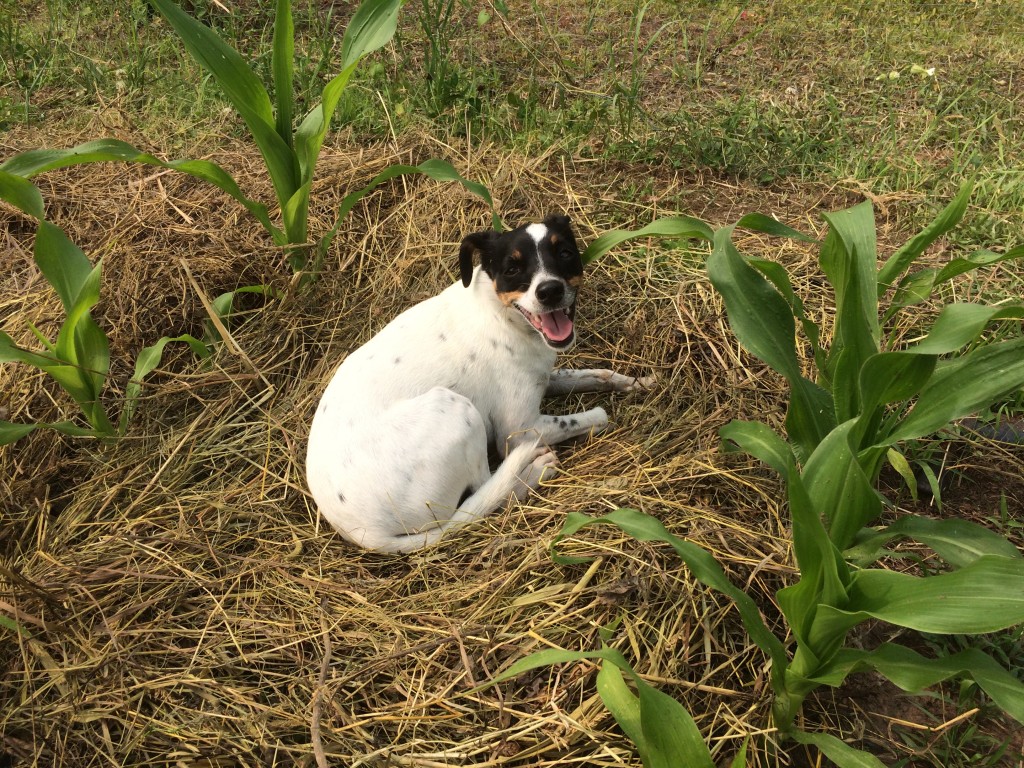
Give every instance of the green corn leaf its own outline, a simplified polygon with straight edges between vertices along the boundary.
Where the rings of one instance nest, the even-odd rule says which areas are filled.
[[[626,684],[621,670],[615,664],[602,664],[597,675],[596,688],[605,706],[613,716],[624,734],[633,742],[645,766],[648,762],[646,741],[641,724],[640,698],[630,690]]]
[[[904,455],[893,448],[889,448],[886,452],[886,456],[889,463],[897,472],[903,480],[911,494],[912,498],[916,502],[918,499],[917,480],[909,463]]]
[[[824,516],[830,539],[836,548],[842,550],[848,548],[862,528],[881,514],[882,508],[881,498],[874,490],[850,443],[850,434],[858,422],[851,420],[834,429],[819,445],[808,460],[802,473],[802,480],[815,511]]]
[[[943,307],[928,334],[922,341],[909,347],[905,351],[916,354],[930,354],[937,355],[953,352],[977,339],[988,324],[998,320],[1024,318],[1024,306],[1016,305],[997,307],[968,303],[954,303]]]
[[[205,343],[188,334],[184,334],[176,337],[163,337],[154,344],[141,350],[137,358],[133,374],[126,388],[118,432],[122,435],[126,434],[127,427],[136,407],[141,391],[143,380],[160,364],[166,344],[179,342],[186,343],[197,357],[204,359],[210,356],[210,350]]]
[[[41,194],[33,184],[20,176],[7,171],[0,171],[0,198],[25,213],[37,219],[42,219],[44,215],[44,206]]]
[[[391,41],[397,28],[398,15],[402,4],[400,0],[363,0],[347,27],[341,43],[341,68],[346,69],[367,55],[381,48]]]
[[[37,231],[34,246],[34,259],[41,272],[61,300],[65,313],[71,312],[84,286],[93,272],[93,266],[86,255],[67,236],[60,228],[48,222],[41,221]]]
[[[36,424],[17,424],[12,422],[0,420],[0,445],[6,445],[30,434],[38,429],[50,429],[74,437],[107,437],[110,433],[87,427],[81,427],[73,421],[61,421],[49,423],[43,422]]]
[[[30,177],[46,171],[80,164],[100,162],[132,162],[179,171],[193,176],[216,186],[240,203],[255,216],[280,246],[285,243],[284,235],[270,220],[266,206],[250,199],[243,194],[236,181],[218,165],[210,161],[196,160],[163,161],[124,142],[112,139],[104,139],[85,143],[69,149],[50,149],[32,150],[13,156],[0,165],[0,170],[24,177]]]
[[[757,270],[750,266],[736,249],[731,240],[732,228],[727,226],[714,233],[714,248],[707,261],[708,276],[715,288],[723,297],[731,329],[744,347],[791,381],[801,378],[800,365],[796,350],[794,316],[790,304]]]
[[[273,109],[269,95],[263,85],[240,54],[224,41],[210,28],[183,11],[177,4],[168,0],[149,0],[151,5],[159,12],[175,31],[195,61],[218,80],[228,99],[234,105],[241,104],[247,112],[271,126],[274,122]]]
[[[582,260],[585,265],[602,256],[621,243],[636,239],[647,237],[682,239],[696,239],[710,241],[714,238],[714,231],[701,220],[686,216],[671,216],[658,219],[637,230],[626,230],[622,229],[606,231],[587,246],[582,255]]]
[[[979,250],[965,258],[955,258],[940,269],[929,268],[907,275],[901,280],[890,306],[884,314],[883,321],[887,322],[901,309],[918,304],[928,299],[936,287],[963,274],[1004,261],[1018,259],[1024,256],[1024,245],[1001,254],[986,250]]]
[[[877,276],[877,296],[881,297],[925,250],[930,245],[940,237],[954,228],[963,218],[973,188],[972,184],[965,184],[960,190],[957,195],[938,216],[917,235],[896,251],[879,270]]]
[[[29,434],[41,425],[31,423],[27,424],[15,423],[4,420],[0,420],[0,445],[6,445],[12,443]]]
[[[814,242],[814,238],[810,237],[799,231],[787,226],[770,216],[758,213],[752,213],[744,216],[736,223],[734,227],[797,240],[803,242]]]
[[[714,768],[715,764],[709,750],[692,718],[685,708],[671,697],[646,683],[634,673],[633,678],[638,690],[641,713],[641,723],[651,759],[646,768],[677,768],[682,765],[698,768]]]
[[[829,382],[852,382],[849,396],[843,399],[844,407],[840,407],[840,398],[836,397],[836,419],[841,422],[853,417],[859,410],[858,374],[863,364],[870,356],[879,352],[880,334],[875,272],[877,260],[874,215],[870,203],[866,202],[846,210],[824,215],[831,227],[820,252],[820,264],[834,289],[836,306],[833,340],[826,363],[826,372]]]
[[[552,556],[557,563],[566,564],[585,562],[586,558],[568,558],[558,554],[556,548],[561,540],[574,534],[583,527],[600,523],[613,524],[631,536],[642,541],[661,541],[670,544],[692,573],[700,582],[721,592],[733,600],[750,637],[773,661],[773,674],[781,675],[786,663],[785,649],[764,623],[756,604],[750,597],[731,582],[712,555],[698,546],[672,535],[657,519],[632,509],[620,508],[605,516],[591,517],[575,512],[569,512],[562,529],[551,544]]]
[[[859,372],[861,400],[863,411],[862,419],[869,417],[873,410],[880,406],[896,403],[904,403],[915,397],[928,382],[934,372],[937,359],[935,355],[924,354],[917,351],[886,352],[873,355],[866,360]]]
[[[823,674],[813,679],[818,683],[836,687],[850,674],[865,669],[875,670],[905,691],[917,693],[950,678],[972,678],[992,700],[1018,722],[1024,723],[1024,684],[992,658],[978,649],[967,649],[948,656],[929,659],[899,644],[884,644],[873,650],[841,649]]]
[[[280,297],[279,292],[273,286],[265,284],[254,284],[256,285],[243,286],[217,296],[211,303],[212,308],[218,319],[227,324],[234,313],[234,302],[237,295],[247,293],[258,294],[276,299]],[[204,322],[206,329],[202,343],[208,350],[208,345],[222,340],[220,334],[214,324],[208,320]],[[198,350],[193,350],[201,357]],[[178,340],[186,341],[179,336]]]
[[[635,745],[645,768],[674,768],[680,765],[714,767],[709,750],[691,716],[680,703],[649,685],[630,670],[639,694],[632,694],[624,680],[622,669],[617,664],[605,662],[601,666],[597,679],[597,689],[602,701],[615,718],[620,727]]]
[[[935,277],[935,286],[961,275],[975,270],[983,266],[988,266],[1005,261],[1024,258],[1024,246],[1019,246],[1000,254],[984,249],[975,252],[964,258],[955,258],[939,270]]]
[[[300,182],[298,164],[287,140],[278,135],[272,104],[266,89],[242,57],[211,29],[187,14],[169,0],[149,0],[176,32],[192,58],[215,79],[229,101],[245,122],[263,157],[274,187],[278,201],[282,204],[291,197]]]
[[[106,437],[109,433],[90,428],[79,426],[70,421],[51,423],[20,424],[0,420],[0,445],[5,445],[13,442],[23,437],[37,429],[52,429],[66,435],[77,437]]]
[[[936,277],[938,273],[938,269],[928,268],[908,275],[902,280],[895,293],[889,306],[883,314],[883,322],[890,320],[899,310],[922,303],[930,297],[935,285]]]
[[[49,367],[60,365],[60,361],[54,357],[52,353],[43,354],[26,350],[16,345],[11,337],[4,332],[0,330],[0,362],[17,362],[33,366],[44,371]]]
[[[884,440],[885,445],[921,437],[937,431],[956,419],[967,416],[988,406],[999,398],[1024,386],[1024,337],[978,347],[937,371],[921,393],[913,409]]]
[[[103,389],[110,367],[109,340],[90,315],[86,314],[81,319],[75,329],[74,340],[76,362],[89,384],[91,391],[95,393],[94,402],[98,402],[99,396]]]
[[[518,661],[496,677],[492,682],[500,682],[536,668],[585,659],[599,659],[605,662],[598,676],[598,692],[624,732],[635,744],[646,768],[676,768],[681,765],[697,768],[713,768],[714,764],[709,751],[693,719],[678,702],[643,681],[620,652],[612,647],[592,651],[572,651],[560,649],[545,649]],[[638,695],[634,697],[623,681],[621,672],[629,673],[637,687]],[[622,672],[604,671],[607,666],[613,666]]]
[[[272,43],[272,58],[271,67],[274,95],[277,109],[276,116],[276,132],[290,148],[292,144],[292,126],[294,110],[294,26],[291,8],[291,0],[277,0]]]
[[[816,669],[818,658],[825,658],[835,650],[837,639],[833,637],[822,643],[815,640],[813,634],[818,606],[822,602],[842,605],[847,602],[847,586],[851,578],[848,567],[826,531],[821,511],[814,506],[804,482],[794,467],[788,470],[787,493],[792,521],[793,547],[800,573],[800,581],[777,592],[776,598],[791,629],[798,640],[798,651],[793,663],[800,669],[798,662],[809,664],[809,669]]]
[[[795,741],[804,745],[814,746],[838,768],[887,768],[884,764],[872,755],[864,751],[854,748],[831,734],[821,733],[810,733],[793,729],[785,734]]]
[[[731,329],[743,347],[787,378],[791,388],[791,398],[786,424],[790,440],[794,443],[800,458],[805,458],[835,424],[834,408],[830,394],[803,377],[797,353],[793,310],[790,304],[768,280],[739,254],[731,240],[732,226],[715,231],[713,249],[707,261],[708,276],[715,288],[723,297]]]
[[[963,567],[986,555],[995,555],[1011,558],[1022,557],[1018,549],[1008,540],[986,527],[960,518],[936,519],[907,514],[891,525],[877,531],[862,532],[855,547],[845,553],[847,557],[867,563],[867,558],[894,539],[906,537],[922,543],[934,550],[941,558],[954,567]],[[873,556],[871,562],[878,558]]]
[[[88,323],[84,318],[89,317],[89,311],[99,300],[103,264],[99,263],[91,271],[81,286],[72,304],[67,311],[67,316],[59,332],[56,345],[56,356],[62,361],[75,365],[82,365],[86,362],[79,352],[85,352],[85,356],[92,357],[92,350],[83,349],[78,337],[81,332],[78,327],[80,323]],[[89,341],[94,340],[95,336],[86,332]]]
[[[302,246],[306,245],[308,238],[308,225],[309,197],[311,186],[311,180],[303,183],[289,200],[284,203],[282,210],[282,218],[289,243]],[[294,270],[300,269],[305,259],[304,255],[297,258],[295,254],[303,254],[303,249],[299,248],[291,251],[289,259]]]
[[[788,477],[790,469],[795,463],[795,457],[789,444],[765,424],[758,422],[747,422],[735,420],[720,429],[719,433],[725,443],[725,451],[742,450],[771,467],[784,478]]]
[[[997,631],[1024,622],[1024,559],[984,554],[963,567],[951,572],[927,577],[919,577],[885,570],[873,569],[854,572],[850,584],[848,601],[844,607],[820,606],[815,619],[815,631],[820,638],[843,634],[851,627],[871,617],[919,631],[941,634],[974,634]]]
[[[301,182],[309,181],[312,177],[314,167],[324,139],[340,99],[350,79],[362,58],[386,45],[393,37],[397,28],[398,15],[401,7],[401,0],[365,0],[355,12],[346,29],[341,46],[341,72],[329,81],[323,90],[320,103],[311,110],[302,121],[295,134],[295,145]]]
[[[825,361],[820,344],[820,331],[817,325],[806,316],[802,300],[798,297],[793,289],[789,276],[784,267],[776,262],[760,259],[748,258],[747,263],[759,270],[769,279],[776,289],[788,302],[794,315],[800,323],[805,336],[810,341],[816,364],[822,371],[825,367]]]
[[[749,736],[747,736],[742,743],[740,749],[730,763],[730,768],[747,768],[747,753],[749,741]]]

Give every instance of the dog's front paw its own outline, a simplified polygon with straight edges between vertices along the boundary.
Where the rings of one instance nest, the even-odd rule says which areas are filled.
[[[629,384],[625,387],[624,391],[628,392],[641,391],[651,391],[658,382],[658,378],[655,374],[650,376],[632,378]]]

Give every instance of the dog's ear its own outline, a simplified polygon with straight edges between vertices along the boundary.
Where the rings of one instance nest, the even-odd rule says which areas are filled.
[[[544,219],[543,223],[550,227],[555,227],[567,229],[570,229],[570,219],[567,215],[557,214],[550,214]]]
[[[493,230],[490,230],[471,234],[465,237],[460,247],[459,257],[460,275],[464,287],[469,287],[473,273],[473,254],[478,251],[482,253],[486,252],[497,235]]]

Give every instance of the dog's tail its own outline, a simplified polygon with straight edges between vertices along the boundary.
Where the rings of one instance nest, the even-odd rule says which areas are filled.
[[[450,530],[483,517],[507,503],[511,497],[525,498],[529,491],[537,486],[541,476],[540,470],[534,470],[533,463],[538,454],[539,440],[524,442],[510,452],[489,479],[464,500],[450,518],[427,530],[415,533],[397,535],[383,545],[374,547],[375,551],[390,552],[410,552],[436,543]]]

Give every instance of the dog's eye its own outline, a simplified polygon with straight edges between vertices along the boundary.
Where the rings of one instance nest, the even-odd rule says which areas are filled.
[[[521,273],[522,269],[518,264],[511,264],[506,266],[503,273],[507,277],[515,277]]]
[[[558,258],[563,261],[567,261],[573,259],[575,255],[572,251],[568,250],[564,250],[559,253]]]

